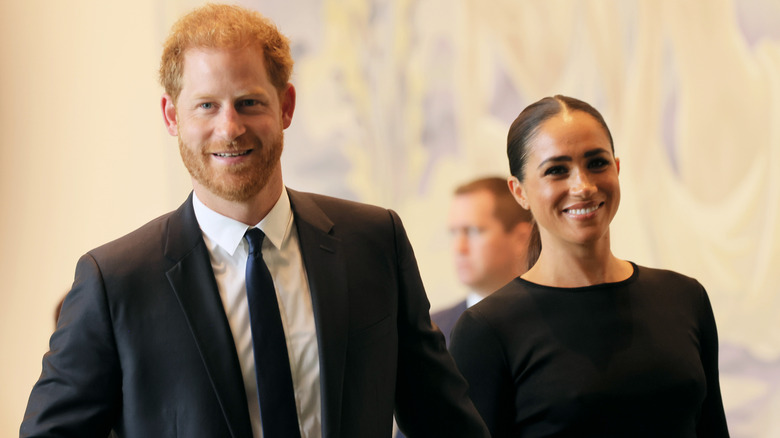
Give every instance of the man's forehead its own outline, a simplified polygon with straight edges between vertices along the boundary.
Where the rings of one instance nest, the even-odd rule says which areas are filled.
[[[454,198],[454,202],[467,203],[474,203],[487,204],[489,205],[493,203],[495,197],[491,191],[487,189],[475,189],[467,192],[456,194]]]
[[[260,55],[256,56],[251,52],[252,48],[233,49],[229,48],[196,47],[187,50],[184,54],[180,83],[183,91],[187,89],[194,92],[193,88],[208,88],[229,82],[231,87],[256,89],[270,84],[270,78],[263,59]]]
[[[194,46],[186,48],[182,54],[183,66],[195,59],[203,58],[203,56],[236,55],[241,55],[248,53],[263,61],[263,65],[265,68],[265,65],[262,48],[258,46],[246,45],[239,46]]]

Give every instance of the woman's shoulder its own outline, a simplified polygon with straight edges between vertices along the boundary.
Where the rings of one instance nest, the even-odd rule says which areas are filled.
[[[701,308],[702,305],[709,306],[709,297],[703,285],[696,278],[671,270],[638,266],[636,279],[630,286],[635,296],[642,296],[668,306],[686,303],[695,308]]]
[[[678,272],[667,269],[655,268],[638,265],[636,265],[636,279],[639,283],[644,284],[672,285],[687,286],[695,288],[702,288],[701,284],[694,278]]]
[[[528,307],[529,300],[531,299],[529,290],[526,283],[518,277],[469,308],[466,312],[470,313],[474,318],[486,321],[491,323],[491,325],[496,325],[505,320],[517,320],[518,314],[524,312]]]
[[[527,290],[518,278],[499,289],[464,311],[456,323],[452,332],[450,350],[454,356],[461,354],[471,355],[476,347],[486,355],[503,351],[513,333],[523,331],[523,327],[528,323],[527,312],[534,306],[529,306]]]

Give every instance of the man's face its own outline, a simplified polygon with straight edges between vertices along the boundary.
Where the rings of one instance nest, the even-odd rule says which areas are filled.
[[[459,281],[477,292],[486,295],[493,292],[524,271],[525,239],[527,235],[519,225],[513,230],[506,231],[504,226],[495,216],[495,199],[493,194],[485,189],[473,192],[456,195],[452,203],[449,219],[449,229],[452,239],[452,246],[456,270]]]
[[[178,137],[183,162],[192,176],[195,189],[199,196],[214,196],[229,201],[244,202],[260,192],[272,179],[281,184],[280,158],[283,147],[283,129],[289,126],[294,106],[295,94],[291,84],[280,95],[269,80],[260,49],[250,47],[242,49],[214,49],[196,48],[187,50],[184,57],[181,94],[175,104],[167,94],[163,99],[163,110],[169,133]]]

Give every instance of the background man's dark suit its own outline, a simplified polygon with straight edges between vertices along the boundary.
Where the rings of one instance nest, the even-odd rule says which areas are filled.
[[[453,306],[436,312],[431,315],[431,319],[440,330],[444,334],[447,346],[449,346],[451,332],[455,325],[458,319],[467,308],[467,300],[462,300]]]
[[[31,394],[20,436],[106,436],[113,425],[121,437],[251,437],[250,421],[237,354],[202,236],[189,199],[177,210],[155,220],[127,236],[89,252],[78,263],[74,285],[63,306],[59,326],[51,340],[51,350],[44,358],[42,375]],[[411,436],[482,437],[476,411],[465,396],[466,386],[446,351],[443,338],[429,323],[427,301],[411,247],[397,214],[388,210],[288,189],[312,297],[320,353],[323,437],[368,438],[390,435],[395,398],[398,420]]]

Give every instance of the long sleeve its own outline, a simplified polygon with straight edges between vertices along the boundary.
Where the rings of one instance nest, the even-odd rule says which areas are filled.
[[[701,359],[706,379],[706,393],[697,427],[697,436],[704,438],[729,437],[719,382],[718,355],[718,335],[712,307],[706,291],[702,288],[701,295],[700,334],[700,341]]]
[[[469,394],[476,407],[489,429],[492,437],[512,436],[513,418],[515,414],[514,389],[509,365],[502,344],[492,328],[471,308],[461,316],[453,329],[450,350],[459,369],[469,383]]]

